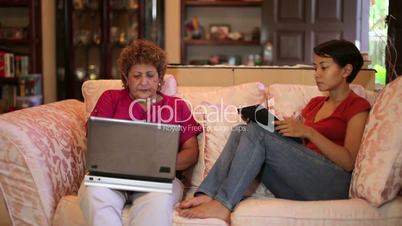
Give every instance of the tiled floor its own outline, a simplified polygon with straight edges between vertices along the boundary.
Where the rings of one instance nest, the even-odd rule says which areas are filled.
[[[10,219],[9,221],[9,216],[8,216],[6,211],[5,202],[2,195],[0,193],[0,226],[10,226],[11,224]]]

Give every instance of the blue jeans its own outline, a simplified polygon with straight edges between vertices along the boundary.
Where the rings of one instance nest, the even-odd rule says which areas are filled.
[[[315,200],[344,199],[348,197],[349,186],[351,177],[351,173],[344,170],[322,155],[314,152],[303,145],[289,138],[284,137],[277,133],[272,133],[263,129],[255,123],[250,123],[246,125],[241,125],[234,128],[221,154],[211,170],[198,189],[196,194],[203,193],[220,202],[226,207],[231,210],[239,203],[248,187],[257,176],[261,173],[261,180],[266,187],[278,198],[297,200]]]

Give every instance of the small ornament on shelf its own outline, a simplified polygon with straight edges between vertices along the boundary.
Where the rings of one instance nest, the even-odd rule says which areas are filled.
[[[230,25],[225,25],[211,24],[209,30],[210,35],[210,39],[217,40],[223,40],[228,39],[230,31]]]
[[[260,28],[258,27],[254,27],[252,31],[252,40],[255,41],[259,41],[260,39],[260,33],[261,35]]]
[[[264,46],[263,53],[263,63],[266,65],[272,65],[273,63],[273,47],[271,42],[269,41],[267,41]]]
[[[243,33],[239,32],[231,32],[230,34],[229,32],[228,38],[232,40],[237,40],[235,41],[239,40],[243,40]]]
[[[204,35],[204,30],[200,23],[197,16],[196,18],[196,16],[192,18],[190,22],[186,23],[185,27],[186,29],[186,37],[190,39],[201,39]]]

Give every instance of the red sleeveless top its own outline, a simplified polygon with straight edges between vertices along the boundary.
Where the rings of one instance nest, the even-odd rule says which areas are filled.
[[[363,98],[359,96],[351,90],[347,97],[342,101],[331,115],[316,122],[314,122],[315,117],[317,113],[324,103],[329,97],[325,96],[321,96],[313,98],[309,102],[305,107],[302,112],[302,117],[303,115],[305,125],[310,126],[329,139],[333,142],[339,145],[344,146],[345,139],[347,126],[348,121],[356,114],[365,111],[369,110],[371,107],[368,101]],[[321,153],[321,151],[311,142],[307,139],[305,139],[305,146],[311,149],[316,152]]]

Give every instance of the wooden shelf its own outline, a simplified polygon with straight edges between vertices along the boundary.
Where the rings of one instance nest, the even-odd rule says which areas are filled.
[[[185,44],[188,45],[260,45],[260,42],[258,41],[253,41],[235,40],[215,40],[197,39],[193,39],[191,40],[185,40]]]
[[[75,14],[79,15],[84,14],[88,14],[92,15],[99,14],[99,10],[88,8],[83,8],[81,9],[74,9],[72,12]]]
[[[131,9],[126,8],[124,9],[111,9],[110,12],[113,13],[123,13],[132,14],[139,13],[140,11],[140,9],[139,8]]]
[[[75,48],[86,48],[84,49],[93,48],[101,48],[101,44],[90,43],[86,44],[80,44],[82,43],[74,45],[72,46]]]
[[[0,39],[1,46],[2,45],[27,45],[29,44],[29,40],[25,39]]]
[[[0,77],[0,84],[3,85],[18,85],[19,81],[19,78],[15,77],[11,78],[6,78],[2,77],[1,79]]]
[[[0,6],[3,7],[28,7],[29,5],[29,0],[12,0],[14,1],[6,0],[0,0]]]
[[[183,4],[186,6],[198,6],[202,7],[209,6],[252,6],[260,6],[262,5],[262,1],[260,0],[188,0]]]

